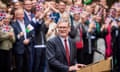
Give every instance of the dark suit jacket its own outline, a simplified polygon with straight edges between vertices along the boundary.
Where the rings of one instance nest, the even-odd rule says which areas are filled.
[[[61,40],[59,36],[58,36],[54,37],[54,38],[49,40],[47,43],[47,52],[48,66],[48,72],[68,72],[68,69],[69,67],[67,62],[65,50]],[[73,41],[69,38],[70,52],[70,66],[73,65],[77,64],[76,63],[76,48]]]
[[[27,24],[31,24],[31,22],[28,17],[26,13],[24,11],[24,19]],[[31,13],[31,19],[34,18],[34,14]]]
[[[27,34],[27,38],[31,40],[30,41],[29,45],[25,45],[23,44],[24,38],[24,36],[23,36],[19,38],[18,39],[18,35],[21,31],[22,33],[22,30],[20,26],[18,21],[17,21],[12,24],[12,25],[14,29],[16,40],[16,41],[14,45],[14,52],[17,54],[23,54],[25,49],[28,49],[29,53],[31,51],[32,47],[32,43],[34,36],[34,31],[30,31],[29,33],[25,33]],[[25,24],[26,28],[28,24],[26,22]]]
[[[48,29],[45,24],[44,20],[42,19],[40,20],[35,23],[32,21],[32,23],[31,23],[34,28],[35,34],[35,36],[34,41],[35,45],[46,45],[46,41],[45,34],[47,33]]]
[[[34,48],[36,49],[34,50],[35,52],[34,52],[36,55],[42,56],[40,52],[41,52],[41,48],[46,48],[46,38],[45,38],[45,34],[47,33],[48,29],[46,26],[43,19],[42,19],[40,21],[38,21],[35,23],[32,21],[32,23],[31,23],[34,28],[34,31],[35,31],[35,37],[34,37]],[[39,47],[36,47],[36,46],[39,46]],[[44,46],[42,47],[42,46]],[[40,47],[41,46],[41,47]]]

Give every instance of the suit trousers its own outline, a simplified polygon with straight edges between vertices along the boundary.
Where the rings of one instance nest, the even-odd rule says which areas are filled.
[[[12,54],[11,50],[6,51],[8,50],[0,50],[0,72],[11,72],[10,68],[11,70],[11,60]]]
[[[117,64],[118,62],[117,66],[118,64],[118,68],[117,72],[120,72],[120,54],[117,54]]]
[[[33,72],[45,72],[47,66],[46,65],[46,48],[33,48],[35,49],[34,52],[34,57],[33,68]]]
[[[16,68],[16,72],[30,72],[30,68],[29,70],[30,67],[29,64],[30,66],[29,62],[30,64],[30,55],[28,51],[26,49],[23,54],[15,54],[15,60]]]

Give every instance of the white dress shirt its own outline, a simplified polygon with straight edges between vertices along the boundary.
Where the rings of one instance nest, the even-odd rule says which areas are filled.
[[[60,37],[61,40],[65,50],[66,50],[64,40],[65,40],[65,38]],[[69,54],[70,52],[70,45],[68,39],[68,38],[67,36],[66,41],[67,39],[67,43],[69,50]]]
[[[19,21],[18,19],[18,24],[19,22],[20,27],[22,30],[23,33],[24,31],[24,38],[26,39],[27,38],[26,29],[24,22],[25,21]]]

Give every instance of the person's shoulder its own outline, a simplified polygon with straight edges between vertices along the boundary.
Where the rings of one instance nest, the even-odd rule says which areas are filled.
[[[51,41],[56,41],[58,38],[58,36],[56,36],[48,40],[48,42]]]
[[[58,38],[56,36],[52,38],[47,41],[47,45],[49,46],[50,45],[55,46],[58,42]]]

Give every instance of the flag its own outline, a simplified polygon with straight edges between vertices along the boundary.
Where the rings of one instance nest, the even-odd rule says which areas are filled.
[[[70,10],[72,13],[77,13],[75,12],[79,13],[82,13],[83,9],[80,7],[76,6],[72,6]]]
[[[39,3],[37,3],[36,6],[36,10],[39,11],[43,11],[44,9],[44,7]]]
[[[30,24],[29,24],[26,29],[27,34],[28,33],[34,29],[32,25]]]
[[[2,20],[6,17],[6,13],[4,12],[0,12],[0,22]]]
[[[92,0],[84,0],[84,2],[83,0],[84,4],[86,4],[87,5],[92,3]]]

